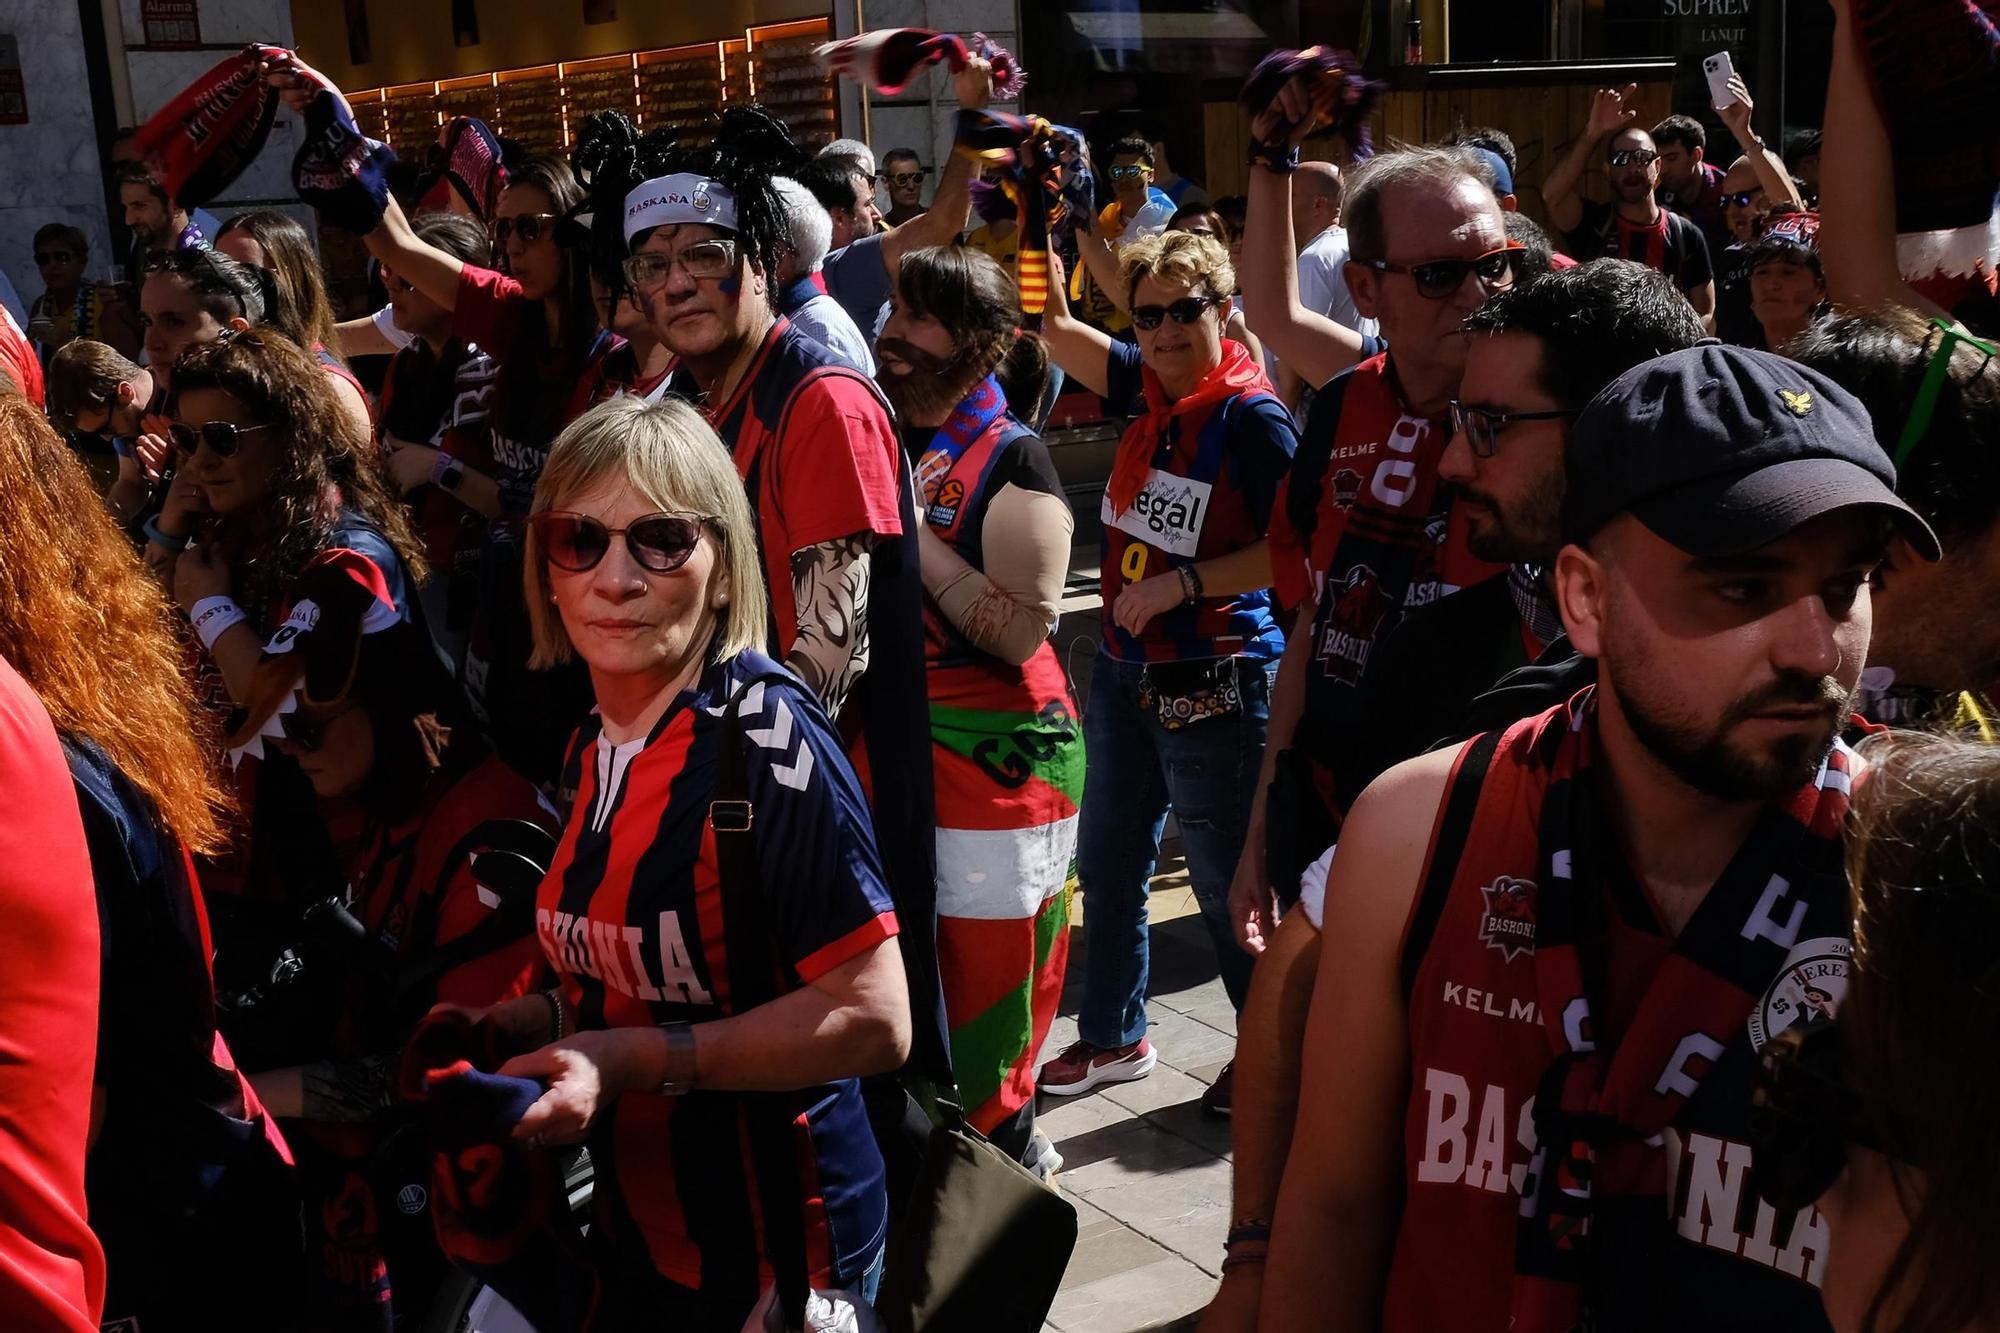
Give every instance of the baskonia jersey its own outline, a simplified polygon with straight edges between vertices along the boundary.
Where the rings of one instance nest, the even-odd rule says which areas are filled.
[[[1556,743],[1573,722],[1570,703],[1510,726],[1498,740],[1469,821],[1446,836],[1442,811],[1426,858],[1425,891],[1413,905],[1407,950],[1409,1091],[1405,1120],[1404,1202],[1384,1303],[1383,1328],[1389,1332],[1507,1327],[1522,1189],[1536,1145],[1535,1094],[1553,1059],[1537,982],[1535,947],[1541,821]],[[1815,865],[1783,863],[1790,896],[1773,901],[1778,921],[1763,928],[1790,933],[1788,956],[1750,1007],[1749,1016],[1665,1131],[1672,1239],[1664,1242],[1666,1272],[1646,1275],[1664,1307],[1655,1328],[1753,1331],[1826,1329],[1819,1288],[1826,1271],[1829,1231],[1817,1209],[1782,1215],[1756,1195],[1748,1129],[1757,1046],[1788,1026],[1820,1020],[1844,993],[1849,951],[1847,903],[1834,840],[1810,849]],[[1592,1010],[1608,1049],[1616,1046],[1674,945],[1628,870],[1607,889],[1606,953],[1592,971],[1605,988]],[[1439,893],[1427,948],[1421,933],[1428,896]],[[1329,902],[1325,926],[1337,930],[1339,909]],[[1443,1262],[1452,1280],[1437,1280]]]
[[[733,1014],[725,916],[752,909],[721,885],[709,809],[716,779],[721,705],[745,680],[780,668],[758,653],[708,665],[696,686],[678,696],[647,738],[613,746],[594,714],[572,743],[560,787],[573,802],[556,859],[537,896],[536,926],[543,952],[557,973],[579,1028],[713,1021]],[[802,987],[898,932],[860,788],[817,701],[802,683],[750,685],[741,709],[747,777],[765,896],[759,915],[785,969],[781,990]],[[711,1265],[727,1267],[733,1256],[764,1253],[742,1096],[699,1090],[677,1099],[629,1091],[592,1133],[597,1216],[622,1254],[685,1287],[700,1288]],[[854,1078],[792,1092],[808,1263],[816,1280],[857,1276],[887,1232],[883,1167]]]
[[[1634,261],[1663,273],[1685,294],[1713,280],[1713,266],[1708,244],[1698,223],[1663,207],[1652,224],[1631,223],[1610,204],[1585,199],[1580,226],[1565,235],[1565,245],[1581,260],[1605,257]]]
[[[1263,538],[1296,445],[1295,429],[1281,401],[1268,391],[1230,394],[1190,411],[1175,414],[1157,440],[1144,488],[1122,514],[1112,513],[1108,492],[1100,514],[1104,525],[1101,573],[1104,649],[1114,660],[1138,662],[1212,659],[1240,655],[1262,662],[1279,656],[1284,644],[1270,590],[1262,589],[1178,605],[1154,617],[1141,635],[1133,635],[1115,623],[1107,610],[1125,585],[1246,548]],[[1146,370],[1136,345],[1113,342],[1107,368],[1108,401],[1120,404],[1140,399]],[[1127,430],[1151,429],[1143,416]]]

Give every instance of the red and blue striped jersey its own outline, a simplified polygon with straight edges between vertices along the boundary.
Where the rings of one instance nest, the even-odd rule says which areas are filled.
[[[709,811],[716,780],[721,707],[744,681],[781,668],[752,651],[708,667],[695,687],[680,695],[646,738],[613,746],[594,715],[578,732],[563,770],[562,795],[573,801],[560,847],[537,898],[537,934],[582,1029],[709,1021],[733,1015],[725,916],[750,909],[722,885]],[[758,915],[783,967],[780,991],[800,988],[898,932],[864,797],[832,727],[809,688],[794,681],[751,685],[741,708],[747,775],[765,896]],[[599,1220],[622,1254],[695,1289],[746,1254],[765,1254],[743,1098],[733,1093],[698,1090],[680,1098],[628,1092],[592,1134]],[[857,1278],[887,1233],[884,1170],[854,1078],[792,1092],[807,1258],[816,1282]]]
[[[1156,445],[1146,486],[1121,516],[1104,509],[1101,576],[1104,648],[1113,659],[1130,662],[1201,660],[1240,655],[1263,661],[1277,657],[1285,646],[1270,589],[1204,599],[1160,613],[1137,637],[1115,624],[1107,609],[1125,585],[1246,548],[1264,537],[1280,482],[1289,468],[1297,439],[1291,418],[1280,400],[1268,393],[1249,391],[1174,416]],[[1142,397],[1143,362],[1135,344],[1113,343],[1108,363],[1108,402],[1130,403]],[[1150,429],[1143,418],[1127,429]]]

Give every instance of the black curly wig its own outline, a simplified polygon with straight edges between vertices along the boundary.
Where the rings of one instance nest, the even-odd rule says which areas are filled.
[[[620,264],[629,252],[623,233],[624,203],[629,192],[649,179],[680,173],[702,174],[726,186],[735,196],[738,219],[736,235],[743,254],[764,274],[773,274],[786,236],[785,215],[771,184],[773,176],[793,176],[810,158],[794,141],[785,125],[759,106],[745,105],[724,111],[709,142],[684,145],[671,130],[661,128],[640,135],[630,121],[616,112],[595,113],[586,120],[572,154],[572,167],[587,193],[592,214],[590,257],[594,273],[614,292],[625,288]]]

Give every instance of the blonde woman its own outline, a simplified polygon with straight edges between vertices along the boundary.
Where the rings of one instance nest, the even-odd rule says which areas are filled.
[[[911,1022],[893,915],[861,790],[814,692],[761,652],[770,613],[747,498],[727,452],[697,411],[673,398],[652,406],[630,396],[595,406],[556,439],[530,514],[525,583],[537,667],[579,658],[587,665],[598,707],[571,743],[560,788],[574,801],[555,861],[539,892],[536,929],[558,986],[489,1011],[487,1021],[519,1055],[499,1071],[548,1085],[514,1131],[531,1146],[588,1142],[597,1165],[597,1256],[611,1312],[602,1326],[739,1329],[759,1295],[774,1236],[801,1233],[812,1285],[873,1294],[887,1227],[883,1165],[864,1114],[857,1078],[901,1066]],[[741,760],[756,869],[724,873],[716,817],[724,707],[740,691]],[[792,1181],[773,1181],[771,1147],[797,1170]],[[769,1202],[789,1190],[798,1212],[775,1217]],[[744,992],[769,988],[774,998],[747,1004]]]

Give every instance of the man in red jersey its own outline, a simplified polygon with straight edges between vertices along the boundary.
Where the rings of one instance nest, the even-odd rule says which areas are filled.
[[[0,1109],[0,1328],[28,1333],[89,1333],[97,1328],[106,1289],[102,1250],[86,1219],[85,1172],[98,1018],[99,940],[94,883],[74,786],[49,717],[35,694],[8,663],[0,659],[0,938]]]
[[[1854,756],[1836,741],[1866,655],[1871,621],[1868,581],[1893,526],[1932,559],[1937,538],[1893,493],[1894,473],[1858,402],[1823,377],[1770,354],[1709,344],[1666,355],[1620,376],[1579,418],[1566,451],[1567,491],[1553,585],[1577,651],[1598,661],[1599,684],[1545,714],[1390,769],[1352,808],[1327,882],[1325,947],[1308,1027],[1298,1126],[1271,1232],[1262,1328],[1760,1329],[1825,1327],[1816,1287],[1826,1270],[1827,1228],[1815,1210],[1781,1213],[1757,1199],[1746,1145],[1756,1047],[1796,1018],[1809,986],[1835,998],[1843,987],[1850,932],[1840,838]]]

